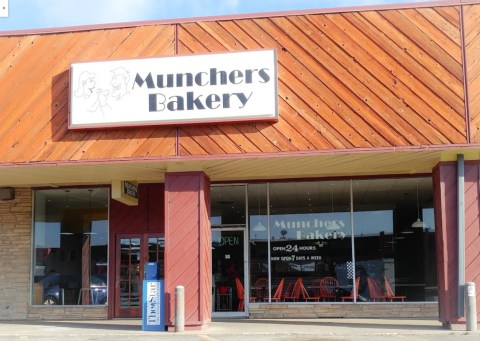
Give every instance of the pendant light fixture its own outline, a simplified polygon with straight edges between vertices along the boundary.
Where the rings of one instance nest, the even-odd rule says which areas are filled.
[[[332,218],[334,214],[334,196],[333,189],[334,183],[330,183],[331,189],[331,208]]]
[[[420,218],[419,213],[419,204],[418,187],[418,180],[417,182],[417,219],[416,221],[412,223],[411,227],[414,228],[424,228],[425,226],[425,225]]]
[[[62,221],[61,226],[61,235],[68,235],[66,236],[72,235],[74,234],[67,225],[69,224],[65,221]],[[70,204],[69,201],[69,194],[70,190],[69,189],[65,189],[66,197],[65,206],[64,204],[65,210],[68,210]]]
[[[335,183],[330,183],[331,189],[331,225],[328,227],[326,228],[331,230],[334,229],[338,229],[339,227],[337,224],[336,220],[334,219],[335,215],[334,206],[334,189]]]
[[[261,209],[260,198],[260,194],[259,194],[257,199],[258,203],[258,207],[257,216],[258,220],[257,224],[253,227],[253,231],[256,232],[263,232],[267,230],[266,226],[265,226],[262,224],[260,215]]]
[[[96,235],[96,233],[92,231],[93,227],[92,208],[92,195],[93,189],[88,189],[89,193],[89,217],[88,230],[83,233],[85,235]]]
[[[261,232],[266,231],[266,228],[261,222],[259,217],[257,224],[253,227],[253,231],[256,232]]]

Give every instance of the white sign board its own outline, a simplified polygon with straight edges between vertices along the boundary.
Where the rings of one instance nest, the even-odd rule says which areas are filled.
[[[5,17],[3,18],[7,18],[9,15],[9,1],[7,0],[0,0],[0,18]]]
[[[69,129],[151,125],[172,125],[198,123],[251,121],[278,121],[277,98],[277,81],[276,50],[258,50],[254,51],[141,59],[78,63],[71,64],[70,79],[71,83]]]

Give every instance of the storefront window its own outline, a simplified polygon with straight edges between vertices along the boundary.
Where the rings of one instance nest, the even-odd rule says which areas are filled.
[[[327,277],[334,278],[338,287],[347,288],[352,284],[352,278],[350,270],[351,258],[351,231],[349,201],[349,181],[332,182],[324,182],[275,183],[270,185],[270,254],[272,278],[279,283],[284,278],[284,300],[295,301],[317,296],[321,280]]]
[[[246,253],[245,243],[247,234],[246,227],[246,185],[223,185],[211,187],[211,223],[212,229],[211,233],[212,271],[212,312],[217,316],[232,316],[236,314],[243,315],[245,308],[245,293],[248,288],[246,280],[247,276],[245,263]]]
[[[262,301],[268,300],[269,295],[268,250],[268,239],[267,184],[250,184],[248,187],[248,208],[250,244],[249,246],[250,258],[250,274],[251,300]],[[275,278],[272,283],[276,287],[278,278]]]
[[[34,213],[33,292],[33,304],[58,305],[103,305],[107,303],[107,288],[108,222],[108,202],[109,194],[107,188],[79,188],[73,189],[36,190],[34,196]]]
[[[436,300],[436,275],[434,234],[432,182],[430,178],[411,178],[407,179],[383,179],[354,181],[353,188],[356,271],[359,278],[359,301],[429,301]],[[417,185],[418,187],[418,202],[417,199]]]
[[[389,179],[274,183],[248,185],[250,244],[250,275],[253,301],[269,301],[275,302],[290,301],[384,302],[397,301],[436,301],[436,274],[434,232],[433,192],[431,178]]]

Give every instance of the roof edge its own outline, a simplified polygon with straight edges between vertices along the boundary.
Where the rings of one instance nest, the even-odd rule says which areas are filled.
[[[35,29],[6,31],[0,32],[0,37],[11,36],[36,35],[40,35],[89,31],[95,30],[127,28],[131,27],[161,25],[188,24],[186,23],[234,20],[251,19],[256,19],[268,17],[273,17],[303,15],[343,13],[351,12],[374,11],[421,8],[472,5],[473,4],[480,4],[480,0],[446,0],[443,1],[407,2],[403,3],[379,5],[371,5],[347,7],[324,8],[314,9],[265,12],[216,16],[212,16],[185,18],[151,20],[89,25],[61,27],[55,28],[43,28]]]

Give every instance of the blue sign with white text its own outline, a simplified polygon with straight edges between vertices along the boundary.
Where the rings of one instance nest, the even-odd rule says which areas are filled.
[[[164,304],[164,280],[144,280],[143,283],[142,306],[142,330],[147,331],[165,331]]]

